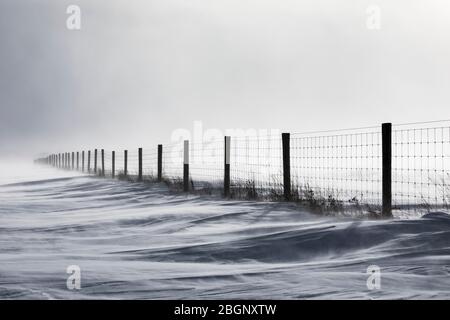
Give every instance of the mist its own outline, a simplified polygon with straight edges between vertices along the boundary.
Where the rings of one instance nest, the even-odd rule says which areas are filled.
[[[4,158],[100,147],[109,148],[131,148],[168,142],[173,131],[179,128],[191,129],[195,120],[202,121],[203,127],[223,130],[234,128],[278,129],[291,132],[377,125],[384,121],[398,123],[447,118],[450,95],[450,44],[448,40],[450,5],[445,1],[348,1],[344,3],[330,0],[308,1],[281,0],[181,1],[47,1],[3,0],[0,5],[0,154]],[[68,30],[66,7],[76,3],[81,9],[81,30]],[[381,25],[379,30],[371,30],[366,27],[368,5],[378,5],[381,10]]]

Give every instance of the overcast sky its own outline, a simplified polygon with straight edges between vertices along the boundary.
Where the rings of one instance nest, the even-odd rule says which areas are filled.
[[[40,152],[57,152],[92,147],[116,148],[153,145],[170,140],[171,134],[177,128],[191,129],[195,120],[202,120],[204,128],[277,128],[283,131],[294,132],[375,125],[387,120],[396,123],[450,118],[450,2],[443,0],[398,0],[394,1],[334,0],[120,0],[97,1],[1,0],[0,5],[0,156],[7,157],[13,155],[33,155]],[[68,30],[66,26],[66,7],[76,3],[81,9],[81,30]],[[367,29],[367,7],[377,5],[381,10],[380,30]]]

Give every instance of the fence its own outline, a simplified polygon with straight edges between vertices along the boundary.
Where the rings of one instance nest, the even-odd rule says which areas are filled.
[[[370,210],[380,211],[384,216],[390,216],[393,210],[428,210],[432,208],[448,208],[450,193],[449,187],[450,151],[450,121],[441,121],[396,125],[386,123],[381,126],[331,131],[296,133],[284,133],[279,136],[253,137],[232,137],[201,143],[186,142],[117,152],[100,149],[52,154],[36,161],[60,168],[75,170],[108,177],[123,177],[140,181],[168,181],[178,184],[184,191],[220,189],[226,197],[264,197],[289,201],[306,201],[314,205],[341,206],[352,205],[363,206]]]

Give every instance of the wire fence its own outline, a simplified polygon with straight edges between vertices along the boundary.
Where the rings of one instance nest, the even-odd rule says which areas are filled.
[[[283,176],[282,153],[281,136],[266,136],[264,137],[243,137],[231,140],[231,159],[230,163],[231,179],[231,188],[236,192],[243,191],[254,195],[269,196],[283,193]]]
[[[450,125],[430,125],[419,127],[414,127],[402,125],[394,127],[392,139],[393,153],[393,176],[392,180],[393,190],[393,202],[395,206],[403,208],[413,207],[432,208],[444,207],[448,209],[450,197]]]
[[[286,141],[279,135],[232,137],[229,152],[224,147],[226,142],[222,139],[190,143],[187,150],[182,141],[161,146],[162,151],[159,155],[157,147],[129,150],[126,157],[124,151],[116,151],[113,158],[112,150],[97,151],[97,173],[105,176],[122,175],[140,180],[163,180],[183,183],[189,190],[225,190],[224,181],[228,171],[230,196],[258,197],[272,199],[284,198],[300,201],[304,200],[364,206],[370,209],[428,210],[432,208],[449,208],[450,198],[450,121],[440,121],[409,124],[389,125],[389,130],[384,134],[379,126],[330,131],[291,133]],[[72,167],[72,153],[63,153],[36,160],[64,168]],[[78,170],[82,167],[87,171],[87,150],[82,162],[80,151],[76,162]],[[93,173],[95,151],[91,151],[91,173]],[[225,164],[227,151],[229,159],[228,169]]]
[[[381,206],[381,153],[381,133],[371,128],[363,132],[340,132],[336,134],[317,135],[305,134],[293,134],[291,140],[291,161],[294,190],[301,196],[308,197],[317,197],[373,206]]]

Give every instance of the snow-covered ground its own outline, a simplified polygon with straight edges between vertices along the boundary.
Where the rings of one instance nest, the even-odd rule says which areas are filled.
[[[85,299],[95,298],[144,299],[335,299],[450,298],[450,215],[438,212],[411,219],[398,218],[386,221],[375,221],[353,218],[323,217],[312,214],[291,204],[224,200],[220,198],[170,193],[164,185],[150,185],[95,178],[45,167],[17,163],[1,166],[0,181],[0,299]],[[81,290],[69,290],[66,285],[69,265],[78,265],[81,271]],[[373,264],[381,269],[379,289],[368,290],[366,269]]]

